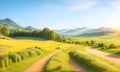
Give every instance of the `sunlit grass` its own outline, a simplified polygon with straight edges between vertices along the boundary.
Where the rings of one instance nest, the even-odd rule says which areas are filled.
[[[89,41],[93,40],[97,42],[98,43],[104,43],[106,45],[114,44],[117,45],[115,46],[120,45],[120,36],[103,36],[99,37],[77,37],[71,38],[73,42],[74,41]],[[100,50],[108,52],[115,54],[119,54],[120,56],[120,48],[119,47],[117,48],[107,49],[107,48],[104,50],[100,48],[98,49]]]
[[[86,48],[84,47],[83,49],[83,46],[76,46],[79,48],[74,48],[74,50],[71,50],[70,55],[77,63],[84,67],[87,71],[88,72],[119,72],[120,71],[119,66],[118,66],[107,60],[92,54],[88,53],[84,50]]]
[[[8,47],[3,49],[0,53],[7,53],[19,50],[25,49],[30,47],[34,47],[37,46],[48,51],[52,51],[58,47],[63,48],[67,48],[71,46],[72,45],[57,42],[48,40],[43,40],[37,39],[37,40],[26,38],[28,39],[12,39],[10,40],[0,39],[0,45],[6,46],[10,46]]]
[[[60,52],[62,53],[59,53],[52,57],[46,65],[44,69],[44,72],[74,72],[71,68],[68,63],[70,58],[69,59],[69,55],[65,52]]]

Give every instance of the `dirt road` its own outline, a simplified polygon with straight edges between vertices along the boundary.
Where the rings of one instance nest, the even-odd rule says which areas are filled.
[[[24,72],[42,72],[43,69],[45,65],[50,58],[57,53],[61,51],[62,50],[57,50],[59,51],[56,51],[44,57],[37,61],[25,70]]]
[[[89,47],[85,49],[87,50],[86,51],[92,54],[99,56],[112,62],[115,64],[119,65],[120,67],[120,56],[118,55],[116,55],[104,52],[93,49]]]
[[[85,70],[74,62],[74,60],[70,59],[69,64],[74,71],[77,72],[87,72]]]

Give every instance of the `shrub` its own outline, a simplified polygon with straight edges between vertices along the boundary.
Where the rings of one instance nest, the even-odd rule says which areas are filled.
[[[0,55],[0,68],[4,68],[8,66],[9,66],[9,64],[8,55],[4,54],[5,55]]]
[[[17,63],[17,62],[21,61],[21,56],[19,54],[15,53],[9,53],[8,56],[11,60],[12,58],[12,62]]]
[[[8,55],[6,54],[0,55],[0,68],[4,68],[9,66],[10,65],[14,63],[20,62],[21,60],[28,59],[30,57],[31,57],[42,54],[42,52],[45,50],[40,49],[42,48],[36,47],[34,48],[28,48],[24,50],[19,51],[10,53]]]
[[[22,60],[29,58],[29,56],[28,51],[27,53],[24,49],[23,51],[15,52],[19,55],[20,55]]]
[[[37,55],[43,54],[41,53],[43,52],[39,49],[32,48],[34,49],[31,50],[34,50]]]

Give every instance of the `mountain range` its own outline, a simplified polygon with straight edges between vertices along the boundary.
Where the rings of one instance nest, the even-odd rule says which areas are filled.
[[[111,28],[102,27],[100,28],[92,28],[82,27],[82,28],[68,29],[55,30],[55,32],[57,32],[59,34],[66,36],[102,36],[110,34],[114,34],[115,33],[120,34],[120,32],[118,29],[117,31]],[[30,30],[34,30],[37,29],[31,26],[24,27],[20,25],[11,19],[9,18],[5,18],[7,19],[0,19],[0,24],[4,25],[2,26],[7,26],[11,29],[19,29]]]

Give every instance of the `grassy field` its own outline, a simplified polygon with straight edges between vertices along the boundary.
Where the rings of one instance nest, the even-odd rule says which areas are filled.
[[[71,68],[68,63],[70,58],[68,54],[68,53],[65,52],[61,52],[52,57],[46,65],[44,69],[44,72],[74,72]]]
[[[89,41],[93,40],[99,43],[103,43],[107,45],[111,44],[120,45],[120,37],[118,36],[102,36],[100,37],[75,37],[70,39],[73,41]],[[96,48],[99,50],[106,51],[104,52],[109,52],[115,54],[119,54],[120,56],[120,47],[116,48],[104,49]]]
[[[3,54],[7,54],[9,55],[10,53],[19,52],[20,50],[21,54],[23,50],[23,52],[28,49],[29,49],[33,50],[30,48],[35,47],[39,47],[43,50],[48,52],[43,53],[42,55],[40,54],[39,56],[31,57],[30,56],[29,61],[27,58],[23,60],[19,61],[21,62],[14,63],[11,65],[4,68],[0,69],[0,72],[9,72],[7,71],[12,72],[21,72],[25,69],[30,65],[35,62],[35,61],[39,59],[43,56],[48,54],[48,53],[52,52],[57,49],[62,49],[66,48],[65,49],[70,47],[71,46],[70,44],[66,44],[53,41],[46,40],[39,38],[34,38],[28,37],[30,38],[26,37],[21,37],[13,39],[6,40],[8,39],[0,39],[0,52],[1,56]],[[7,60],[8,61],[7,59],[5,62],[5,64]]]
[[[13,53],[17,51],[17,52],[22,50],[23,51],[33,47],[39,47],[48,52],[39,55],[38,57],[37,55],[34,57],[30,57],[28,61],[28,59],[21,60],[20,62],[16,63],[13,64],[3,69],[0,69],[0,72],[8,72],[9,69],[9,72],[22,72],[29,66],[37,60],[41,58],[42,56],[46,55],[51,52],[55,50],[60,49],[63,51],[55,55],[49,60],[45,66],[44,71],[45,72],[63,72],[61,71],[73,72],[73,68],[72,70],[68,63],[70,58],[71,58],[78,64],[82,67],[88,72],[118,72],[120,71],[119,66],[118,66],[114,64],[109,61],[102,58],[86,52],[84,49],[86,48],[86,46],[76,45],[71,44],[63,43],[47,40],[42,39],[38,38],[18,37],[20,38],[10,39],[8,40],[4,39],[0,39],[0,54],[8,54]],[[111,38],[101,37],[95,37],[87,38],[83,37],[85,38],[72,38],[72,41],[79,41],[94,40],[98,42],[103,42],[107,44],[113,43],[118,44],[120,43],[120,42],[119,39],[111,40]],[[116,48],[118,49],[106,49],[107,52],[111,51],[118,52],[120,51],[120,48]],[[118,41],[119,43],[117,43]]]
[[[71,46],[70,44],[66,44],[53,41],[45,40],[38,38],[25,38],[27,37],[23,38],[25,37],[19,37],[21,38],[17,38],[8,40],[4,39],[0,39],[0,44],[1,46],[0,47],[1,51],[0,49],[0,54],[3,54],[16,51],[21,50],[28,48],[37,46],[48,51],[52,51],[59,47],[62,48],[67,48]]]

